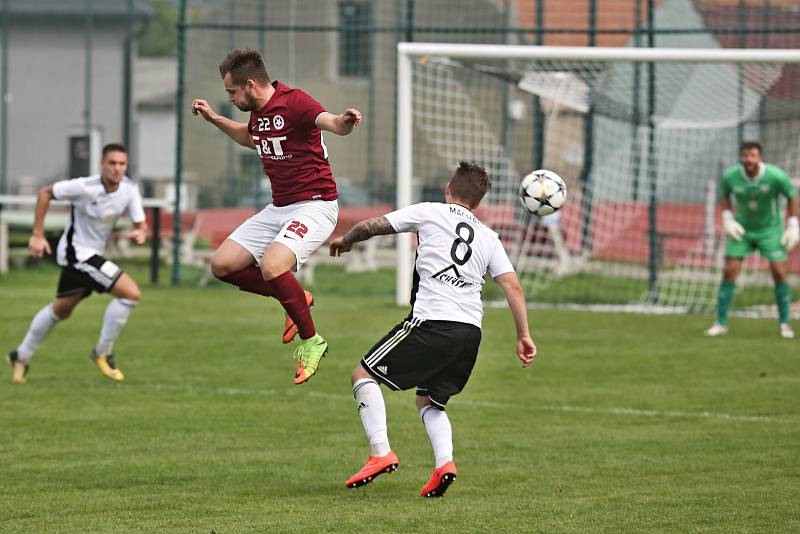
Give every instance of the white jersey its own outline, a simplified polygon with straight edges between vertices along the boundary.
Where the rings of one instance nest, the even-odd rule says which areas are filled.
[[[56,182],[52,187],[54,199],[70,201],[70,217],[57,246],[57,263],[62,266],[72,265],[77,262],[83,262],[94,255],[101,255],[110,234],[118,218],[126,212],[134,223],[144,222],[145,218],[141,197],[136,183],[125,177],[115,192],[107,192],[100,175],[71,179]]]
[[[420,203],[384,215],[397,232],[417,231],[418,243],[411,303],[413,317],[425,320],[444,320],[472,324],[480,328],[483,314],[481,294],[485,273],[495,277],[514,270],[497,234],[478,220],[468,209],[456,204],[432,203]]]

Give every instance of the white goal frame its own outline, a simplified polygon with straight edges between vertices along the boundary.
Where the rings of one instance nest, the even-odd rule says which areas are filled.
[[[400,42],[397,46],[398,53],[397,76],[396,205],[398,209],[412,204],[413,164],[413,120],[412,61],[423,56],[439,56],[464,59],[502,59],[555,60],[657,63],[674,62],[707,63],[800,63],[800,50],[790,49],[713,49],[665,48],[562,47],[514,45],[491,45],[444,43]],[[408,305],[411,290],[413,262],[410,233],[397,234],[397,268],[396,301],[398,305]]]

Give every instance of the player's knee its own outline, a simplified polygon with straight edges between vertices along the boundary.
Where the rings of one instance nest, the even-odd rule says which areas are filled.
[[[426,396],[418,395],[417,394],[415,398],[417,409],[421,410],[426,407],[431,405],[430,399]]]
[[[359,380],[373,377],[366,370],[360,362],[354,369],[351,375],[351,383],[355,384]]]
[[[265,280],[271,280],[283,274],[288,271],[285,266],[278,263],[274,263],[269,261],[262,261],[261,268],[262,275]]]
[[[787,279],[786,273],[784,271],[778,270],[773,270],[772,273],[773,281],[778,284],[781,284],[786,283]]]
[[[53,314],[60,320],[58,321],[63,321],[67,319],[71,316],[74,307],[53,305],[52,308]]]
[[[124,295],[121,296],[122,299],[129,301],[134,305],[138,304],[142,297],[141,292],[137,285],[125,291]]]
[[[56,317],[58,317],[59,321],[65,321],[71,316],[72,310],[56,310],[55,308],[53,312]]]
[[[229,264],[215,254],[212,256],[210,266],[212,274],[217,278],[221,280],[233,272]]]

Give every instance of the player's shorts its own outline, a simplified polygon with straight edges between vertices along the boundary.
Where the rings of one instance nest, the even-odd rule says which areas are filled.
[[[249,218],[230,234],[229,238],[247,249],[259,264],[268,246],[274,242],[282,243],[294,252],[297,262],[297,269],[326,241],[333,231],[338,218],[338,201],[312,200],[276,208],[272,203],[258,213]]]
[[[377,380],[396,390],[406,390],[416,386],[418,395],[427,396],[435,407],[443,410],[449,399],[463,389],[470,376],[476,360],[481,339],[481,330],[476,326],[461,322],[430,320],[409,317],[395,327],[362,358],[361,363]]]
[[[88,297],[93,291],[100,293],[111,291],[123,272],[119,266],[99,255],[94,255],[85,261],[62,267],[57,289],[57,298],[71,296],[77,294],[82,294],[82,298]]]
[[[781,228],[776,228],[758,231],[746,231],[741,241],[736,241],[729,237],[726,244],[726,257],[736,259],[740,259],[750,255],[757,250],[761,256],[769,261],[785,261],[787,258],[787,253],[785,248],[780,242],[783,231]]]

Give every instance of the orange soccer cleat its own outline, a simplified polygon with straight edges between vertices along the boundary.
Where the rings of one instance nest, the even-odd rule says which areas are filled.
[[[442,466],[434,469],[429,480],[421,490],[420,496],[427,497],[443,497],[449,486],[455,481],[457,473],[456,465],[451,461]]]
[[[346,487],[351,488],[359,487],[370,483],[374,478],[383,473],[390,473],[396,470],[399,465],[399,460],[396,454],[391,450],[387,455],[380,457],[376,457],[370,456],[364,466],[356,473],[349,478],[346,482]]]
[[[292,319],[287,313],[285,319],[284,332],[282,338],[283,344],[288,344],[294,339],[298,332],[298,327]],[[314,299],[312,294],[308,291],[304,291],[308,306],[310,307],[314,305]]]

